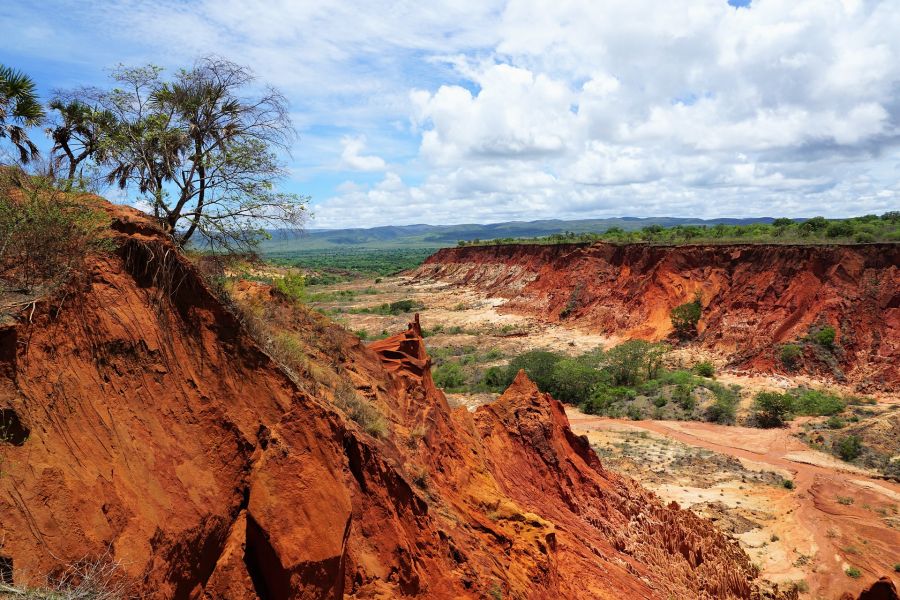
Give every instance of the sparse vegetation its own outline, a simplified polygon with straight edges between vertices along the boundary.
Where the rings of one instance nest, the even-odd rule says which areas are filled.
[[[385,418],[372,403],[362,398],[354,387],[346,382],[342,382],[334,392],[335,405],[346,413],[351,419],[357,423],[368,433],[374,437],[379,438],[383,437],[387,434],[388,428]]]
[[[786,344],[781,347],[779,351],[779,359],[786,368],[791,370],[796,368],[802,356],[802,348],[796,344]]]
[[[759,427],[766,428],[781,427],[790,416],[792,405],[789,395],[770,392],[761,392],[755,395],[752,412],[753,420]]]
[[[784,479],[782,481],[782,487],[789,490],[793,490],[795,487],[794,480]]]
[[[859,569],[855,567],[851,566],[845,569],[845,574],[849,577],[856,579],[861,578],[861,573]]]
[[[859,457],[863,450],[861,438],[855,435],[848,435],[839,441],[836,448],[837,452],[841,459],[847,461],[851,461]]]
[[[86,257],[92,253],[111,250],[112,242],[106,235],[108,219],[105,213],[76,196],[59,191],[50,179],[37,176],[28,176],[14,168],[2,171],[0,185],[0,278],[7,290],[29,293],[40,287],[53,288],[67,281],[76,272],[83,270]]]
[[[701,361],[694,365],[693,370],[696,374],[701,376],[710,378],[715,375],[715,367],[711,362],[707,361]]]
[[[567,232],[539,237],[500,238],[457,242],[461,246],[530,243],[535,244],[555,244],[590,243],[601,241],[617,244],[639,243],[668,244],[701,243],[705,244],[728,243],[780,243],[803,244],[828,243],[865,243],[900,240],[900,212],[892,211],[880,215],[868,215],[846,219],[829,220],[822,217],[814,217],[805,221],[781,218],[769,223],[756,223],[740,225],[678,225],[667,227],[655,224],[628,231],[620,227],[610,227],[602,232]]]

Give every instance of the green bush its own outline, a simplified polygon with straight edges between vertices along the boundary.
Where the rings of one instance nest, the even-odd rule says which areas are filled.
[[[490,391],[495,391],[500,392],[508,386],[504,369],[498,366],[492,366],[485,371],[481,379],[481,384]]]
[[[555,395],[554,368],[563,357],[550,351],[534,350],[522,354],[516,357],[509,363],[506,373],[506,386],[512,382],[519,370],[524,370],[527,375],[538,387],[542,391]]]
[[[714,376],[715,372],[714,366],[711,362],[707,361],[702,361],[693,366],[693,370],[696,374],[705,377],[710,378]]]
[[[846,575],[852,578],[857,579],[861,577],[861,572],[856,567],[852,567],[852,566],[845,569]]]
[[[785,420],[789,419],[791,413],[793,409],[792,399],[789,395],[772,392],[759,392],[755,397],[752,412],[753,420],[758,427],[767,428],[780,427],[784,425]]]
[[[794,489],[795,485],[793,481],[794,480],[784,479],[782,481],[782,485],[785,489],[792,490]]]
[[[300,302],[304,297],[306,281],[305,276],[301,273],[293,271],[288,271],[283,277],[273,279],[275,289],[279,292],[286,298],[294,302]]]
[[[688,338],[696,336],[697,332],[697,326],[702,315],[702,305],[700,293],[698,291],[693,301],[682,304],[673,308],[670,312],[670,318],[675,334],[681,338]]]
[[[30,177],[7,170],[3,175],[8,181],[0,182],[0,276],[6,287],[29,293],[38,288],[55,287],[66,282],[75,274],[84,271],[86,257],[92,253],[110,251],[113,244],[107,236],[109,218],[106,213],[54,188],[52,182],[38,177]],[[13,189],[22,195],[15,201],[10,197]]]
[[[552,389],[551,394],[560,401],[575,404],[582,402],[588,398],[592,389],[603,380],[603,373],[583,361],[573,358],[567,358],[558,361],[553,367],[552,376]]]
[[[668,348],[662,344],[656,344],[640,340],[632,340],[621,344],[609,350],[603,358],[604,369],[608,372],[614,384],[633,386],[645,379],[649,380],[655,378],[662,366],[662,359]]]
[[[435,385],[441,388],[450,390],[460,388],[464,386],[466,382],[466,377],[459,363],[455,362],[448,362],[434,368],[432,374]]]
[[[841,459],[849,462],[860,456],[863,448],[861,439],[855,435],[848,435],[840,440],[837,445],[837,452]]]
[[[830,429],[840,429],[846,426],[846,424],[844,420],[837,416],[831,416],[826,422],[826,426]]]
[[[734,386],[729,388],[717,384],[712,390],[715,396],[715,401],[707,408],[705,417],[708,421],[715,422],[722,424],[733,424],[736,420],[736,410],[740,399],[738,386]]]
[[[789,369],[795,369],[802,356],[802,349],[799,345],[793,344],[787,344],[782,346],[779,352],[779,356],[780,360],[785,367]]]
[[[832,326],[826,325],[813,332],[811,336],[812,341],[821,346],[829,349],[833,347],[836,337],[836,331]]]
[[[635,392],[630,388],[619,386],[613,386],[603,383],[596,386],[592,392],[590,398],[581,405],[581,410],[586,413],[591,414],[603,414],[611,416],[620,416],[622,409],[622,404],[631,400],[636,396]]]
[[[846,403],[838,396],[826,392],[801,388],[792,393],[794,397],[793,404],[793,411],[795,414],[808,416],[831,416],[842,412],[846,407]]]
[[[693,387],[688,384],[677,384],[672,392],[671,399],[684,410],[690,412],[696,407],[696,401],[692,393]]]

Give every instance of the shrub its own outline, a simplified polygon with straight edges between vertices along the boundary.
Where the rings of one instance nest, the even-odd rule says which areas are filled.
[[[552,394],[558,399],[564,402],[575,404],[582,402],[589,397],[591,390],[603,379],[603,373],[582,361],[570,358],[566,358],[557,362],[553,367],[552,376]]]
[[[653,379],[658,373],[662,364],[662,359],[668,348],[662,344],[656,344],[640,340],[631,340],[609,350],[603,357],[604,370],[608,373],[614,383],[618,385],[635,385],[643,379]]]
[[[845,461],[851,461],[860,456],[863,450],[861,439],[855,435],[848,435],[839,441],[837,447],[837,452],[841,459]]]
[[[493,391],[502,391],[507,384],[504,369],[498,366],[494,366],[487,369],[482,376],[481,382],[483,386]]]
[[[671,399],[676,403],[684,410],[689,412],[693,410],[697,404],[692,392],[694,388],[688,384],[677,384],[672,392]]]
[[[839,429],[844,428],[846,424],[844,420],[837,416],[831,416],[826,422],[826,426],[830,429]]]
[[[852,222],[845,220],[838,220],[840,221],[835,221],[829,224],[826,230],[826,236],[830,238],[836,238],[849,237],[853,235],[855,230]]]
[[[782,346],[779,353],[779,359],[786,368],[791,369],[795,369],[802,356],[802,348],[795,344],[787,344]]]
[[[713,364],[708,361],[703,361],[694,365],[693,371],[698,375],[709,378],[713,377],[715,373],[715,369]]]
[[[861,577],[861,572],[856,567],[852,567],[852,566],[845,569],[846,575],[852,578],[857,579]]]
[[[627,387],[616,386],[612,386],[602,383],[596,386],[592,392],[590,398],[581,405],[582,411],[589,414],[604,414],[617,417],[620,413],[620,404],[632,400],[635,396],[635,392]]]
[[[813,332],[811,336],[812,341],[820,346],[831,349],[834,344],[836,336],[836,331],[832,326],[826,325]]]
[[[397,315],[409,312],[423,308],[422,304],[410,299],[406,299],[389,303],[388,312],[393,315]]]
[[[830,416],[842,412],[846,407],[846,403],[839,396],[818,390],[800,389],[794,392],[793,411],[797,414],[811,416]]]
[[[303,299],[305,291],[306,280],[304,275],[298,272],[288,271],[283,277],[274,279],[274,287],[286,298],[294,302],[298,302]]]
[[[626,410],[626,413],[629,419],[634,420],[643,420],[644,418],[643,412],[639,407],[634,404],[629,404]]]
[[[511,383],[520,369],[525,371],[529,378],[543,391],[555,395],[554,379],[553,374],[555,366],[563,357],[550,351],[534,350],[522,354],[516,357],[509,363],[506,373],[506,386]]]
[[[698,291],[693,301],[682,304],[671,309],[670,314],[671,322],[676,335],[681,338],[688,338],[696,336],[697,332],[697,326],[702,315],[702,305],[700,293]]]
[[[28,293],[39,287],[54,287],[66,282],[74,274],[83,270],[86,257],[91,253],[110,250],[113,242],[105,236],[108,218],[104,212],[93,208],[69,195],[56,190],[50,182],[42,178],[21,176],[21,180],[6,182],[0,188],[0,276],[8,285]],[[18,196],[14,201],[13,192]]]
[[[795,485],[793,481],[794,480],[784,479],[782,481],[782,485],[785,489],[792,490],[794,489]]]
[[[712,389],[715,396],[715,401],[707,408],[706,417],[707,421],[716,422],[722,424],[733,424],[736,419],[736,411],[739,400],[739,386],[733,386],[729,388],[721,386],[717,386]]]
[[[893,568],[895,572],[896,572],[900,573],[900,563],[895,563]]]
[[[432,373],[434,382],[437,386],[446,389],[454,389],[463,387],[466,382],[466,377],[459,363],[455,362],[448,362],[434,368]]]
[[[756,395],[754,400],[752,416],[757,426],[764,428],[782,427],[786,419],[788,419],[792,410],[792,400],[789,395],[770,392],[761,392]]]

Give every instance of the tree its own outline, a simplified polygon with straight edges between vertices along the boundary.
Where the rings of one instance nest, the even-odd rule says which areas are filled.
[[[103,146],[103,136],[112,131],[116,125],[116,119],[111,111],[100,109],[79,99],[66,98],[63,94],[59,94],[49,102],[49,108],[56,112],[56,122],[47,130],[54,143],[51,152],[55,168],[65,163],[67,167],[66,189],[71,189],[81,165],[90,158],[103,159],[97,154]]]
[[[756,423],[759,427],[766,428],[781,427],[789,416],[793,408],[793,403],[790,395],[771,392],[759,392],[754,399],[753,412]]]
[[[604,369],[610,376],[615,385],[626,386],[635,386],[642,378],[651,379],[655,377],[661,366],[663,357],[669,348],[662,344],[656,344],[640,340],[632,340],[618,345],[608,351],[604,357]]]
[[[19,152],[19,157],[22,163],[26,163],[35,158],[39,155],[39,150],[27,135],[26,128],[39,125],[45,114],[43,109],[37,98],[35,83],[31,78],[21,72],[0,64],[0,138],[8,138]]]
[[[247,68],[219,58],[204,58],[190,69],[179,71],[171,81],[164,81],[160,67],[128,68],[121,66],[112,74],[118,87],[95,95],[100,107],[114,115],[116,123],[104,137],[96,156],[110,169],[106,179],[122,188],[135,188],[144,195],[163,227],[182,246],[198,235],[214,248],[247,249],[266,236],[265,227],[299,227],[305,216],[306,197],[275,191],[275,183],[286,174],[275,152],[286,151],[294,136],[284,96],[272,88],[255,89],[253,75]]]
[[[699,290],[695,295],[693,301],[682,304],[671,309],[670,314],[670,319],[676,334],[679,338],[688,338],[696,336],[697,332],[697,326],[702,315],[702,299]]]

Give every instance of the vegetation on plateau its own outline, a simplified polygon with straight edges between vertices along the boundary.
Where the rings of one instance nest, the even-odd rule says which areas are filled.
[[[808,219],[777,218],[770,223],[698,225],[677,225],[670,227],[654,224],[637,230],[627,231],[620,227],[612,227],[600,232],[567,232],[532,238],[501,238],[486,240],[459,240],[458,246],[509,244],[518,243],[541,244],[589,243],[601,241],[619,244],[638,243],[671,244],[701,243],[705,244],[726,243],[782,243],[805,244],[893,242],[900,241],[900,211],[890,211],[879,216],[874,214],[844,219],[829,219],[819,216]]]

